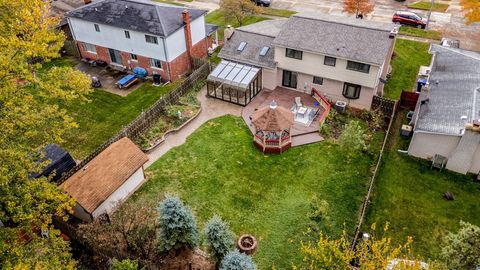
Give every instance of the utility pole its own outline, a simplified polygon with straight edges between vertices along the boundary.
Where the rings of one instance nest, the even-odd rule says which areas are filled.
[[[430,21],[430,19],[432,11],[435,1],[436,0],[431,0],[431,4],[428,14],[427,21],[426,25],[425,30],[428,30]]]

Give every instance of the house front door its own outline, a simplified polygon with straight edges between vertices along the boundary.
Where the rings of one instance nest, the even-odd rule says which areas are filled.
[[[283,70],[282,85],[283,86],[291,88],[297,88],[297,73],[295,72],[290,71],[286,70]]]
[[[111,60],[111,62],[119,64],[122,64],[121,59],[121,55],[119,51],[118,50],[110,49],[109,47],[109,53]]]

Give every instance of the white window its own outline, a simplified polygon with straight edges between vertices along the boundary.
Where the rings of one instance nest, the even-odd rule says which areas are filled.
[[[138,59],[137,55],[135,54],[131,54],[131,60],[137,61]]]
[[[161,61],[160,60],[151,58],[151,66],[154,68],[162,69]]]
[[[92,44],[88,43],[84,43],[84,47],[85,51],[96,54],[96,46]]]
[[[158,43],[157,37],[148,35],[145,35],[145,39],[147,43],[159,44]]]
[[[124,31],[125,35],[125,38],[130,39],[130,32],[126,30]]]
[[[94,27],[96,32],[100,32],[100,29],[98,24],[94,24]]]

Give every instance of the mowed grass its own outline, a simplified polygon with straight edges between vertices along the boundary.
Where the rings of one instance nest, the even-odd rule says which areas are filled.
[[[431,2],[432,1],[420,1],[411,4],[407,4],[408,8],[424,10],[430,10],[431,6],[432,6]],[[432,11],[441,12],[446,12],[449,6],[449,4],[441,3],[434,3],[433,7],[432,7]]]
[[[396,41],[394,57],[391,62],[392,68],[391,76],[384,88],[385,97],[393,99],[399,99],[402,90],[411,91],[415,85],[415,81],[419,71],[420,66],[423,65],[427,66],[430,65],[431,58],[431,54],[428,53],[429,45],[428,43],[413,41],[401,39],[397,39]]]
[[[261,12],[259,13],[266,15],[278,17],[283,17],[287,18],[297,13],[296,11],[281,9],[277,9],[269,7],[262,7],[260,8]]]
[[[206,22],[209,23],[214,24],[219,26],[218,32],[218,36],[219,40],[223,40],[223,38],[224,30],[227,25],[231,25],[233,27],[238,27],[242,26],[238,23],[238,21],[232,18],[226,17],[224,13],[221,10],[217,9],[207,14],[205,18]],[[247,25],[266,20],[270,19],[265,17],[254,15],[248,15],[244,20],[242,25]]]
[[[185,144],[171,150],[152,165],[147,172],[148,180],[134,195],[131,200],[140,202],[160,200],[165,193],[176,194],[192,208],[196,216],[199,228],[203,228],[206,221],[216,213],[229,222],[231,227],[237,236],[246,233],[253,234],[259,241],[259,248],[254,258],[260,269],[271,269],[272,264],[278,269],[291,269],[291,262],[298,262],[301,258],[299,251],[300,241],[318,238],[318,232],[305,233],[310,227],[322,230],[332,236],[339,235],[344,228],[349,232],[353,231],[361,201],[366,192],[366,184],[370,175],[374,156],[367,154],[358,155],[348,163],[335,144],[327,142],[292,148],[280,155],[264,155],[253,146],[251,134],[241,118],[232,116],[225,116],[207,122],[188,138]],[[328,218],[322,222],[316,223],[309,219],[312,200],[314,196],[329,203]],[[379,134],[373,145],[377,146],[383,135]]]
[[[421,29],[405,26],[401,26],[400,29],[399,34],[404,35],[416,37],[426,38],[428,39],[441,40],[442,36],[442,33],[438,31],[432,30],[427,30]]]
[[[398,153],[397,149],[408,149],[409,140],[399,137],[400,122],[406,117],[404,111],[397,119],[391,135],[389,147],[385,153],[375,186],[372,200],[367,217],[367,224],[390,222],[390,233],[396,242],[405,242],[408,236],[413,236],[414,242],[414,251],[424,258],[437,259],[442,246],[442,239],[448,231],[457,231],[460,219],[480,226],[480,183],[473,181],[473,177],[461,175],[444,170],[440,172],[436,170],[431,170],[429,162]],[[441,196],[448,191],[452,192],[455,197],[455,201],[447,201]]]
[[[65,141],[62,146],[66,148],[76,159],[82,159],[92,152],[134,119],[143,111],[147,109],[163,95],[174,89],[178,83],[170,84],[163,87],[153,87],[150,82],[146,82],[133,92],[127,96],[123,97],[98,89],[93,90],[87,97],[89,102],[84,103],[77,101],[69,105],[65,106],[69,115],[73,117],[79,127],[68,132],[65,137]],[[55,66],[74,66],[78,63],[77,59],[66,57],[56,59],[44,65],[40,73]]]

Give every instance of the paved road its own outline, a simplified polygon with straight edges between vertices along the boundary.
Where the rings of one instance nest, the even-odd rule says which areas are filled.
[[[461,47],[467,49],[480,51],[480,23],[474,24],[469,26],[465,25],[463,16],[459,2],[461,0],[453,0],[449,1],[439,0],[435,2],[444,2],[450,5],[446,13],[432,12],[430,25],[431,29],[442,31],[445,37],[455,38],[461,40]],[[343,0],[272,0],[272,8],[287,9],[302,12],[310,11],[337,15],[348,16],[342,12],[343,4]],[[405,10],[408,3],[414,2],[417,0],[408,0],[404,2],[398,2],[394,0],[373,0],[375,4],[374,12],[365,18],[376,21],[391,22],[392,14],[397,10]],[[199,8],[203,8],[211,10],[218,8],[219,0],[195,0],[187,5]],[[425,16],[428,12],[417,10],[414,11]]]

